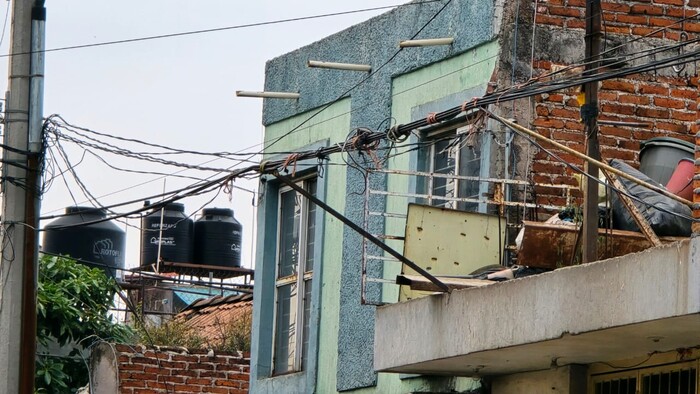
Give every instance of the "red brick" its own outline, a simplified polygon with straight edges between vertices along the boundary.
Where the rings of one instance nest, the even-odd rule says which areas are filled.
[[[134,364],[140,364],[155,365],[159,364],[157,360],[143,357],[133,357],[131,361]]]
[[[642,105],[646,105],[650,104],[650,100],[647,96],[628,94],[620,94],[618,99],[620,103]]]
[[[550,102],[562,103],[564,100],[564,95],[559,93],[552,93],[551,95],[550,93],[546,100]]]
[[[157,391],[150,389],[135,389],[133,393],[136,394],[159,394],[159,391]]]
[[[581,19],[570,19],[566,21],[566,26],[567,28],[576,29],[584,29],[585,27],[585,21]]]
[[[691,32],[696,33],[700,32],[700,23],[692,22],[688,22],[686,21],[685,25],[685,29],[687,32]]]
[[[684,6],[685,4],[685,0],[655,0],[655,3],[658,4],[664,4],[680,6]]]
[[[168,361],[160,361],[160,366],[164,368],[179,369],[186,369],[188,365],[186,362],[182,362],[180,361],[176,362]]]
[[[683,111],[672,110],[670,116],[671,119],[683,121],[692,122],[698,120],[698,116],[697,112],[693,112]]]
[[[632,34],[642,36],[658,38],[662,38],[663,36],[663,31],[659,31],[658,29],[644,27],[640,27],[636,26],[637,27],[632,27],[631,32]]]
[[[609,33],[624,34],[630,34],[630,26],[626,25],[618,26],[610,25],[606,27],[606,31]]]
[[[648,85],[644,84],[646,85],[641,85],[639,89],[639,92],[643,94],[649,94],[667,96],[669,95],[669,89],[665,87],[654,85]]]
[[[647,16],[641,15],[616,14],[618,15],[615,15],[616,19],[617,22],[629,24],[636,24],[645,25],[647,22]]]
[[[194,355],[173,355],[172,357],[172,361],[192,362],[198,362],[198,356]]]
[[[184,383],[185,381],[185,377],[181,376],[162,376],[158,378],[161,381],[171,383]]]
[[[602,82],[602,89],[612,90],[617,91],[622,91],[630,93],[635,93],[636,89],[635,85],[631,82],[618,80],[606,80]]]
[[[216,394],[229,394],[230,392],[228,388],[220,387],[207,387],[205,392],[207,393]]]
[[[605,11],[628,13],[630,10],[630,6],[627,4],[622,3],[602,2],[601,4],[601,8]]]
[[[584,124],[579,121],[570,121],[565,123],[565,128],[568,130],[582,132],[584,129]]]
[[[123,387],[132,387],[136,388],[137,387],[139,388],[146,387],[146,385],[145,381],[140,380],[136,380],[120,379],[120,386]]]
[[[197,378],[190,378],[186,379],[186,384],[197,385],[203,385],[207,386],[212,385],[212,381],[211,379]]]
[[[144,365],[128,364],[124,364],[120,366],[119,369],[123,371],[143,371],[144,369]]]
[[[198,363],[191,363],[193,364],[189,364],[189,369],[202,370],[214,370],[214,365],[212,364]]]
[[[672,97],[690,99],[695,101],[698,97],[698,93],[696,89],[671,89],[670,94]]]
[[[560,108],[555,108],[550,111],[551,116],[564,118],[575,119],[579,119],[580,117],[580,112],[575,110]]]
[[[213,383],[217,386],[234,387],[238,388],[239,387],[239,383],[240,382],[231,380],[225,379],[218,379]]]
[[[569,7],[564,7],[550,6],[548,8],[550,16],[551,15],[564,16],[569,17],[578,18],[582,17],[583,13],[582,9],[573,8]]]
[[[610,101],[616,101],[618,98],[618,93],[613,91],[600,91],[598,97],[600,101],[603,101],[607,100]]]
[[[573,141],[577,142],[582,143],[584,142],[585,138],[583,133],[582,133],[559,132],[557,131],[552,133],[552,139],[553,139],[557,141]]]
[[[636,160],[636,152],[632,151],[622,150],[618,148],[614,147],[601,146],[601,155],[606,159],[616,158],[623,160]]]
[[[175,391],[173,392],[180,393],[197,393],[202,392],[202,387],[190,385],[181,385],[177,384],[172,386],[171,385],[171,389]]]
[[[688,0],[688,7],[693,7],[697,8],[700,7],[700,0]]]
[[[549,25],[559,26],[563,27],[564,25],[564,18],[560,17],[555,17],[539,14],[537,14],[536,19],[536,23],[540,24]]]
[[[638,107],[635,112],[637,116],[651,118],[664,118],[664,119],[669,117],[669,110],[665,109],[659,109],[644,107]]]
[[[545,106],[544,106],[541,105],[536,107],[536,114],[539,116],[548,116],[549,114],[549,109]]]
[[[533,125],[541,127],[560,128],[558,129],[563,128],[564,124],[564,122],[560,120],[556,119],[554,119],[538,118],[534,120]]]
[[[586,5],[585,0],[567,0],[567,5],[573,7],[585,7]]]
[[[636,4],[631,7],[630,12],[632,14],[658,15],[663,15],[664,12],[663,7],[651,5]]]
[[[201,378],[226,378],[226,374],[224,372],[220,372],[208,371],[202,370],[199,374],[200,379]]]
[[[656,106],[660,107],[677,109],[681,109],[686,107],[686,103],[684,101],[665,97],[655,97],[653,101]]]
[[[678,133],[687,133],[689,127],[685,124],[680,124],[664,122],[657,122],[656,127],[657,129],[675,132]]]
[[[677,22],[674,20],[664,18],[654,17],[650,17],[649,20],[649,25],[653,26],[662,27],[666,27],[672,25],[673,25]]]
[[[618,114],[625,115],[631,115],[635,114],[635,106],[630,105],[614,104],[603,104],[600,108],[601,112]]]
[[[632,132],[630,128],[617,127],[611,126],[600,126],[600,132],[606,135],[620,137],[628,139],[632,137]]]

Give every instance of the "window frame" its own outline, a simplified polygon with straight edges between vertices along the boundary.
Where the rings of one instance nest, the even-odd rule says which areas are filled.
[[[308,242],[311,231],[316,231],[317,209],[309,199],[300,195],[288,186],[282,186],[277,189],[276,230],[274,284],[274,295],[272,327],[272,343],[270,377],[280,376],[302,372],[305,368],[304,362],[308,352],[303,341],[306,335],[305,319],[311,319],[307,315],[305,306],[307,301],[306,286],[312,286],[314,267],[316,260],[316,255],[311,262],[311,268],[307,267],[309,250]],[[290,369],[287,363],[287,370],[278,372],[276,358],[278,350],[277,346],[279,299],[280,289],[290,285],[296,285],[295,319],[294,324],[295,329],[294,336],[294,359]],[[300,219],[298,225],[299,232],[298,245],[304,245],[299,248],[297,258],[298,263],[292,274],[284,277],[280,277],[280,265],[282,254],[281,247],[282,243],[283,193],[294,192],[300,199]],[[316,174],[311,174],[293,181],[308,191],[310,182],[314,184],[314,195],[318,195],[318,178]],[[308,292],[309,296],[313,299],[312,292]],[[309,216],[313,208],[313,217]]]

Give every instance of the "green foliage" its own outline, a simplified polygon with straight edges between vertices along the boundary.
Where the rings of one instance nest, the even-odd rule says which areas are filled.
[[[39,393],[61,393],[72,392],[87,383],[88,378],[86,366],[80,356],[80,350],[88,347],[97,340],[127,341],[132,335],[130,328],[115,322],[108,314],[116,292],[116,284],[112,278],[107,277],[102,270],[88,267],[68,258],[47,256],[45,255],[40,258],[37,306],[37,343],[46,346],[53,342],[62,347],[71,346],[70,357],[63,358],[38,355],[36,370],[36,386]]]
[[[221,333],[218,345],[213,347],[219,350],[231,352],[237,351],[248,352],[250,351],[251,341],[252,317],[252,310],[247,310],[236,318],[232,319],[228,322],[220,323],[220,329]]]
[[[179,319],[167,321],[159,325],[151,323],[146,320],[143,324],[136,325],[136,333],[140,342],[147,343],[150,345],[165,346],[179,346],[191,349],[199,349],[204,347],[206,343],[206,339],[189,328],[184,321]]]

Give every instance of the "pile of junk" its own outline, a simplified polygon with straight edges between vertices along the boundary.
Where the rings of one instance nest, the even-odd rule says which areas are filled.
[[[599,260],[625,255],[686,238],[691,235],[694,164],[695,145],[679,139],[667,137],[659,137],[642,142],[639,157],[640,166],[638,170],[620,160],[612,159],[601,172],[599,187],[598,244],[597,248]],[[498,264],[484,266],[466,275],[455,275],[440,278],[453,288],[477,287],[500,281],[533,275],[559,268],[581,263],[582,233],[582,213],[579,207],[567,207],[543,222],[525,221],[515,241],[516,258],[517,264],[509,267]],[[409,275],[401,275],[396,281],[415,290],[436,291],[434,287],[424,279]],[[575,175],[582,189],[587,178]]]

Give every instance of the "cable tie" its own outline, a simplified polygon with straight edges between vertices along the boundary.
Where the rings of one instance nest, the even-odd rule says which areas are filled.
[[[260,163],[259,172],[259,173],[264,174],[265,172],[265,168],[269,161],[263,161]]]
[[[430,113],[429,113],[426,119],[427,123],[430,125],[437,123],[437,117],[436,119],[437,113],[433,112],[432,112]]]

